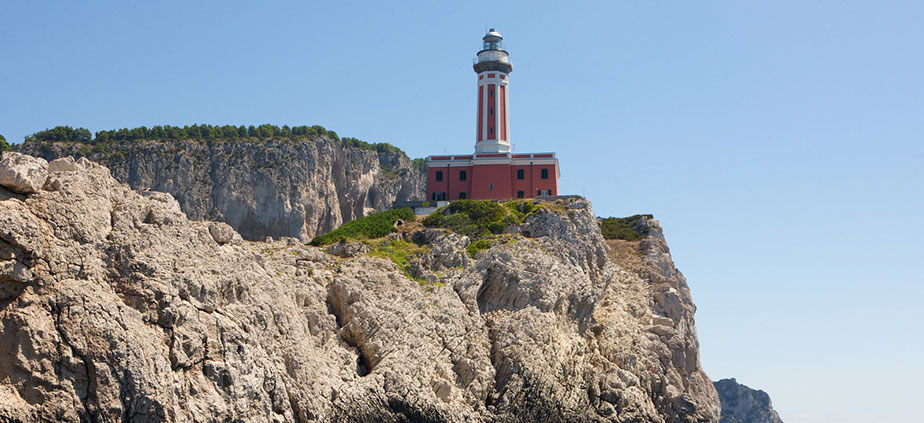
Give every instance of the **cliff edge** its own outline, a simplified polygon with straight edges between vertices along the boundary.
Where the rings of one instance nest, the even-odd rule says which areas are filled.
[[[65,158],[51,161],[5,152],[0,167],[0,421],[190,421],[565,422],[718,422],[720,401],[699,363],[693,304],[685,280],[673,265],[658,222],[643,218],[638,228],[648,235],[640,241],[604,241],[589,202],[580,199],[546,204],[484,250],[469,254],[467,236],[410,222],[380,242],[406,243],[416,251],[406,266],[366,253],[367,248],[321,250],[290,238],[269,243],[245,241],[227,224],[189,220],[171,194],[151,191],[140,193],[110,176],[109,169],[85,159]]]
[[[720,399],[722,408],[720,423],[783,423],[778,414],[773,408],[769,395],[765,391],[752,389],[732,379],[723,379],[714,383]]]
[[[267,238],[294,237],[305,240],[334,229],[343,223],[376,211],[389,209],[395,201],[421,200],[425,197],[425,176],[400,152],[377,152],[343,145],[327,136],[261,140],[239,140],[127,141],[109,144],[101,152],[81,143],[65,142],[29,141],[17,146],[20,152],[50,160],[63,157],[84,157],[107,166],[115,178],[136,190],[148,190],[171,193],[189,219],[227,222],[246,239],[263,241]]]

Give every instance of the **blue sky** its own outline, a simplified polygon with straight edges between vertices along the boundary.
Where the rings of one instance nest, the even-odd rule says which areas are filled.
[[[686,274],[696,303],[703,366],[713,379],[729,377],[768,391],[786,423],[910,421],[919,417],[914,405],[921,399],[916,381],[924,379],[924,330],[919,313],[924,309],[924,77],[924,3],[911,1],[740,1],[472,2],[318,2],[70,2],[5,0],[0,7],[0,134],[16,143],[29,133],[57,125],[83,126],[92,130],[163,124],[320,124],[343,135],[397,144],[415,158],[430,154],[471,152],[474,142],[475,75],[470,66],[486,27],[498,28],[515,63],[510,84],[511,137],[517,151],[556,151],[561,163],[560,192],[587,195],[599,216],[653,213],[661,221],[678,267]]]

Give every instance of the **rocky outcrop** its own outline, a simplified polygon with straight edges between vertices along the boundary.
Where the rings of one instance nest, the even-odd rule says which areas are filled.
[[[464,249],[468,240],[450,232],[409,228],[389,236],[417,244],[421,251],[408,266],[436,279],[426,284],[408,278],[392,261],[357,251],[353,258],[339,258],[289,238],[268,243],[242,241],[215,223],[189,221],[172,195],[155,192],[140,193],[112,178],[106,168],[81,158],[71,171],[53,167],[39,191],[27,195],[0,188],[0,416],[0,421],[91,421],[548,422],[718,422],[717,394],[699,364],[692,301],[683,276],[674,268],[656,220],[645,220],[650,236],[641,242],[608,243],[602,239],[589,203],[581,199],[547,206],[472,259]]]
[[[769,395],[761,390],[755,390],[737,382],[734,378],[729,379],[723,379],[714,383],[721,402],[721,423],[783,423],[778,414],[773,408]]]
[[[393,202],[424,199],[425,195],[425,175],[415,169],[404,155],[399,153],[382,153],[344,146],[336,141],[323,136],[313,138],[255,141],[134,141],[108,145],[102,151],[77,143],[28,142],[18,145],[18,151],[50,160],[61,157],[87,157],[110,168],[113,176],[136,190],[150,190],[170,193],[178,202],[183,212],[191,219],[227,222],[246,239],[263,241],[266,237],[296,237],[307,241],[317,234],[328,232],[343,223],[374,211],[390,208]]]
[[[12,154],[4,152],[0,161],[0,185],[12,191],[26,194],[35,192],[41,189],[46,179],[48,168],[47,162],[30,156],[18,154]]]

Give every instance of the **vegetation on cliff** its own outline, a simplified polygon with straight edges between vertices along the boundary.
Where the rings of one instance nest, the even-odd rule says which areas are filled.
[[[527,217],[535,213],[542,208],[552,208],[555,204],[528,200],[514,200],[503,202],[499,202],[491,200],[457,200],[429,215],[423,222],[424,226],[445,228],[474,239],[481,238],[495,234],[503,233],[508,226],[523,223]]]
[[[8,143],[5,138],[1,134],[0,137],[0,152],[5,151],[10,151],[11,149],[10,145]]]
[[[396,264],[401,272],[407,277],[420,283],[424,283],[427,281],[416,277],[411,273],[409,268],[411,260],[419,255],[427,252],[429,248],[408,241],[391,239],[386,239],[369,244],[371,249],[367,255],[389,259]]]
[[[498,239],[497,235],[504,233],[510,226],[524,223],[527,218],[543,208],[550,209],[558,207],[557,203],[551,203],[534,200],[514,200],[503,202],[488,200],[457,200],[431,214],[421,222],[426,226],[444,228],[471,238],[471,243],[465,248],[471,257],[475,257],[477,252],[490,248]]]
[[[194,124],[181,127],[168,125],[148,127],[125,128],[114,130],[103,130],[96,132],[95,137],[87,128],[73,128],[69,126],[58,126],[31,134],[25,138],[25,142],[73,142],[85,144],[92,147],[94,151],[105,152],[108,145],[128,141],[151,140],[171,141],[192,139],[201,140],[245,140],[256,141],[271,138],[294,138],[324,136],[340,142],[345,146],[385,153],[396,153],[407,157],[406,153],[399,148],[387,142],[371,143],[356,138],[348,137],[340,138],[336,133],[319,125],[307,126],[280,126],[268,124],[246,126]]]
[[[639,223],[642,218],[652,219],[654,217],[650,214],[638,214],[632,216],[621,218],[611,217],[599,219],[602,234],[605,239],[619,239],[633,241],[640,240],[647,236],[647,230],[639,230]]]
[[[415,214],[411,208],[400,208],[376,213],[347,222],[338,228],[325,234],[316,237],[311,240],[310,244],[314,246],[322,246],[343,240],[364,240],[380,238],[395,230],[394,225],[398,219],[402,219],[406,221],[415,221]]]

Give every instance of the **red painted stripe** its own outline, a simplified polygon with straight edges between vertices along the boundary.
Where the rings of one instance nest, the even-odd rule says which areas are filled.
[[[451,160],[451,156],[431,156],[430,160]]]
[[[530,158],[530,154],[516,154],[512,156],[515,158]]]
[[[499,90],[498,106],[499,110],[500,140],[507,140],[506,129],[506,115],[505,86],[500,84]]]
[[[483,122],[484,118],[483,115],[484,93],[484,87],[478,87],[478,107],[477,126],[477,130],[476,141],[483,141]]]
[[[465,155],[463,156],[455,156],[455,159],[458,160],[468,160],[472,159],[472,155]]]
[[[484,79],[484,75],[482,74],[483,75],[479,75],[479,80],[483,80]]]
[[[491,110],[496,108],[496,95],[492,95],[495,91],[495,84],[488,84],[488,110],[489,112],[487,116],[487,131],[488,129],[487,138],[489,140],[497,140],[496,124],[497,118],[496,109],[492,115]]]
[[[552,154],[534,154],[533,157],[538,158],[550,158],[555,156]]]
[[[495,74],[491,73],[493,74],[488,74],[488,78],[494,78],[495,76]]]

